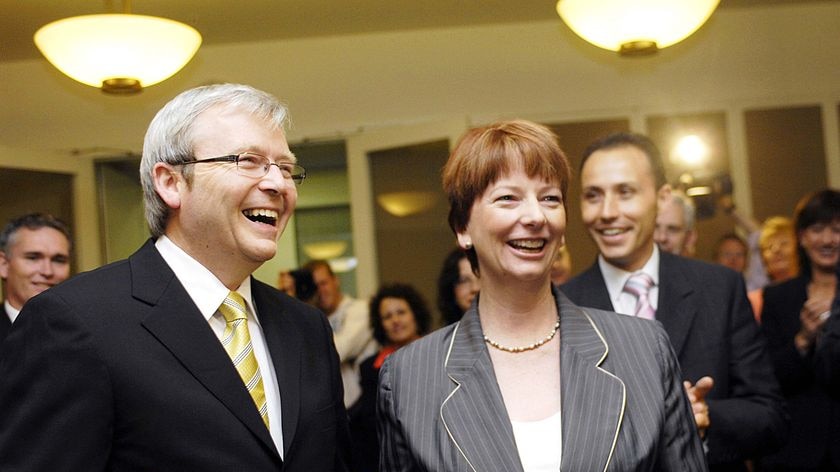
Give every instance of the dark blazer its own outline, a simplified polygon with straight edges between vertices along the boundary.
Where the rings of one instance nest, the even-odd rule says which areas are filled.
[[[778,386],[766,348],[766,344],[755,322],[746,294],[743,278],[732,270],[719,266],[676,256],[660,250],[658,307],[656,317],[668,334],[679,361],[684,378],[693,382],[704,376],[712,376],[716,384],[707,396],[711,426],[706,433],[710,469],[714,471],[731,470],[744,470],[744,460],[778,448],[787,437],[787,420]],[[608,310],[614,310],[598,262],[560,288],[578,305]]]
[[[826,389],[816,378],[814,348],[804,356],[799,353],[794,344],[794,338],[801,326],[799,315],[802,307],[807,299],[807,285],[810,277],[802,276],[764,289],[764,307],[762,313],[762,327],[768,339],[770,352],[783,393],[786,398],[791,419],[791,432],[789,440],[784,447],[764,459],[763,465],[771,470],[793,468],[814,468],[831,464],[833,470],[840,470],[840,399],[831,397]],[[824,335],[820,342],[839,342]]]
[[[665,334],[656,323],[578,307],[554,288],[561,325],[561,351],[560,358],[562,414],[562,471],[706,471],[705,459],[674,356]],[[460,321],[408,345],[390,356],[380,370],[378,408],[382,471],[483,471],[522,472],[511,426],[482,333],[480,319],[475,303]]]
[[[840,399],[840,289],[838,289],[831,311],[832,315],[824,326],[823,335],[821,340],[817,345],[815,354],[816,374],[819,382],[823,384],[834,398]]]
[[[5,310],[5,308],[1,302],[0,305],[0,344],[6,338],[11,329],[11,322],[8,315]]]
[[[151,241],[128,259],[75,277],[28,301],[2,349],[0,375],[0,470],[11,471],[297,471],[301,472],[345,470],[348,437],[338,359],[325,315],[253,279],[252,293],[280,389],[285,460],[281,459],[246,389],[218,339]]]

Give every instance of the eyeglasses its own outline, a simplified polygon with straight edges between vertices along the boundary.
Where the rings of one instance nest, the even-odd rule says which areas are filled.
[[[180,165],[187,165],[201,163],[228,162],[236,164],[237,170],[241,175],[253,178],[261,178],[267,175],[272,165],[277,166],[284,178],[293,180],[296,184],[300,184],[306,177],[306,171],[302,166],[288,162],[277,163],[264,156],[250,152],[245,152],[238,154],[197,160],[180,163]]]

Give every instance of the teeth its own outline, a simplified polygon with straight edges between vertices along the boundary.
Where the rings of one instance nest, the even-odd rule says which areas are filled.
[[[612,236],[617,235],[622,233],[624,231],[621,229],[605,229],[601,231],[604,235],[608,236]]]
[[[276,210],[268,209],[247,209],[242,212],[249,220],[266,224],[275,225],[279,214]]]
[[[518,240],[516,241],[511,241],[510,244],[515,247],[525,249],[539,249],[543,247],[546,242],[543,240]]]
[[[246,216],[259,216],[268,218],[272,218],[276,219],[278,216],[278,212],[274,210],[268,209],[249,209],[242,212]]]

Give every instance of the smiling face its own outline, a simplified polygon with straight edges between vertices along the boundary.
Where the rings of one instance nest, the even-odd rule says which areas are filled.
[[[658,193],[649,161],[641,150],[632,145],[594,151],[589,157],[581,170],[581,183],[582,189],[581,208],[583,221],[600,252],[608,263],[626,271],[632,272],[642,268],[652,254],[653,248],[658,196],[666,197],[670,190],[665,185]]]
[[[160,163],[155,166],[156,189],[173,211],[166,227],[166,234],[176,244],[214,273],[224,284],[238,286],[245,277],[276,254],[276,242],[292,214],[296,203],[297,191],[292,180],[283,176],[277,166],[270,166],[269,172],[262,178],[255,178],[239,174],[235,163],[204,163],[192,165],[192,177],[188,183],[182,172],[183,167]],[[193,124],[192,135],[195,156],[198,160],[250,151],[266,156],[274,162],[293,162],[294,157],[289,148],[282,129],[274,129],[266,122],[242,110],[215,106],[200,114]]]
[[[379,307],[380,320],[387,339],[392,344],[398,346],[402,346],[418,338],[419,334],[418,326],[416,322],[414,314],[408,302],[402,298],[386,297],[381,300]]]
[[[67,279],[70,271],[69,242],[62,232],[50,227],[42,227],[34,230],[24,227],[16,231],[11,239],[7,253],[0,252],[0,276],[4,281],[7,299],[14,308],[19,309],[32,297]]]
[[[559,183],[546,181],[538,177],[529,177],[522,169],[516,168],[488,186],[472,205],[469,221],[465,230],[456,234],[461,247],[474,246],[481,271],[482,286],[488,281],[503,282],[512,278],[519,280],[531,280],[549,283],[550,267],[558,248],[563,244],[566,222],[566,215]]]
[[[840,219],[836,219],[828,223],[816,223],[809,226],[799,232],[799,243],[803,248],[811,264],[812,269],[824,272],[833,272],[840,260]]]
[[[792,234],[784,233],[778,233],[767,238],[760,247],[761,257],[765,265],[768,276],[771,281],[779,281],[795,276],[797,269],[796,242]]]

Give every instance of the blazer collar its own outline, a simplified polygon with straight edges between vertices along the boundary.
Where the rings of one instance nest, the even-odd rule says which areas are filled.
[[[696,315],[698,303],[694,302],[695,292],[694,285],[699,282],[690,280],[691,270],[682,258],[662,251],[660,255],[660,284],[658,306],[655,318],[662,324],[669,336],[670,341],[678,357],[684,346]]]
[[[129,258],[133,296],[149,306],[142,324],[160,343],[164,345],[197,380],[221,402],[269,449],[279,458],[269,433],[231,361],[206,321],[192,301],[177,278],[154,247],[154,241],[150,240]]]
[[[611,457],[623,415],[625,400],[624,384],[620,380],[601,366],[608,353],[608,346],[587,314],[554,288],[553,292],[561,318],[561,394],[563,453],[563,470],[603,470]],[[474,470],[522,470],[511,425],[484,340],[478,313],[475,304],[455,327],[445,360],[446,372],[452,382],[452,389],[440,408],[442,421],[452,441]]]

